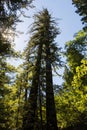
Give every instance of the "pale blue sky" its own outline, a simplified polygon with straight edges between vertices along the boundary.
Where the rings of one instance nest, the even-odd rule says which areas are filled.
[[[65,42],[73,39],[73,35],[77,32],[82,29],[82,25],[80,19],[82,18],[80,17],[79,16],[79,15],[75,13],[76,8],[72,5],[72,0],[55,0],[55,3],[54,0],[36,0],[32,3],[37,7],[33,9],[31,9],[26,11],[26,15],[28,15],[32,17],[28,19],[26,18],[22,18],[24,17],[20,18],[25,21],[23,23],[19,23],[17,27],[17,30],[24,32],[24,34],[19,36],[19,39],[18,37],[15,39],[16,47],[17,50],[23,50],[26,45],[27,42],[24,42],[29,39],[29,34],[26,34],[26,32],[30,29],[28,28],[31,23],[32,25],[32,18],[33,14],[38,12],[38,11],[42,10],[43,7],[48,9],[49,11],[52,15],[54,17],[61,20],[58,21],[59,25],[59,26],[61,33],[57,38],[57,41],[60,46],[64,47]]]
[[[59,25],[59,26],[61,33],[57,38],[56,41],[58,42],[59,46],[64,47],[65,42],[66,42],[73,39],[74,34],[78,32],[78,31],[82,29],[82,24],[80,20],[82,18],[77,14],[75,12],[76,8],[72,5],[72,0],[54,0],[56,1],[52,0],[36,0],[32,3],[36,6],[34,9],[26,10],[25,14],[32,17],[28,19],[26,18],[21,17],[22,21],[23,19],[24,21],[23,23],[19,23],[17,27],[17,30],[25,33],[19,36],[19,39],[17,36],[15,39],[16,49],[19,50],[23,51],[24,47],[25,48],[27,41],[28,43],[29,38],[29,34],[25,34],[27,33],[29,29],[29,25],[32,24],[33,20],[32,18],[33,14],[38,12],[39,11],[43,9],[41,8],[47,8],[54,18],[59,19],[61,19],[58,21]],[[62,79],[60,77],[59,81],[57,80],[55,80],[56,83],[60,81],[59,85],[60,84],[62,83]]]

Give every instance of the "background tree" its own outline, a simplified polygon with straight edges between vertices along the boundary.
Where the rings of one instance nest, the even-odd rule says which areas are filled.
[[[13,82],[13,76],[11,76],[11,74],[14,75],[15,70],[14,67],[8,64],[4,61],[5,59],[3,56],[3,63],[1,59],[0,64],[0,107],[1,105],[0,110],[1,110],[0,115],[0,129],[5,130],[5,129],[9,129],[9,130],[13,128],[11,127],[15,127],[14,115],[15,109],[14,105],[12,104],[16,104],[16,102],[14,98],[15,96],[15,86],[13,84],[14,80]],[[13,123],[12,121],[14,121],[14,125]]]
[[[83,31],[79,31],[75,36],[74,40],[66,43],[66,51],[65,53],[67,57],[67,62],[64,75],[64,82],[62,92],[59,93],[56,97],[57,116],[58,118],[59,127],[66,127],[66,129],[77,129],[75,130],[81,129],[85,130],[87,128],[86,123],[86,113],[85,108],[86,108],[85,104],[86,92],[84,89],[85,88],[86,90],[86,80],[85,75],[83,71],[86,69],[86,65],[84,65],[86,61],[87,49],[87,39],[86,41],[87,34],[86,32],[82,30]],[[81,72],[82,72],[84,76],[82,76]],[[83,62],[84,60],[84,64]],[[85,91],[85,95],[84,93]],[[85,123],[82,123],[83,122]]]
[[[20,21],[18,16],[21,12],[22,14],[22,10],[30,5],[32,1],[24,0],[19,1],[11,0],[5,1],[7,0],[1,0],[0,3],[0,107],[1,112],[0,115],[0,129],[5,129],[7,130],[12,129],[16,127],[15,124],[15,114],[17,110],[17,106],[16,108],[14,108],[17,104],[16,100],[16,96],[15,89],[12,89],[13,86],[13,88],[15,87],[12,82],[12,80],[10,76],[11,74],[13,78],[14,73],[12,73],[14,67],[12,68],[10,64],[8,67],[7,58],[15,55],[14,49],[13,49],[12,45],[14,33],[12,32],[15,30],[15,26],[18,21]],[[10,40],[10,35],[12,36]],[[14,121],[14,125],[13,123]],[[12,94],[14,95],[11,95]]]
[[[66,51],[65,54],[67,58],[66,61],[67,59],[67,64],[65,68],[65,71],[64,76],[63,76],[66,82],[64,84],[66,85],[64,85],[66,88],[67,84],[70,88],[71,84],[71,83],[73,79],[73,77],[76,72],[76,67],[81,65],[81,60],[86,57],[86,45],[87,47],[86,39],[87,33],[83,31],[79,31],[75,36],[74,40],[72,41],[67,42],[65,46]]]
[[[81,17],[82,15],[81,21],[82,19],[83,24],[85,24],[85,27],[83,28],[87,28],[87,1],[85,0],[72,0],[72,2],[75,6],[77,8],[76,13],[78,13]]]
[[[18,21],[17,11],[19,11],[21,13],[24,8],[29,7],[30,7],[33,0],[22,0],[18,1],[12,0],[4,1],[6,0],[1,0],[0,3],[0,22],[1,20],[0,25],[2,27],[11,27],[16,21],[17,19]]]
[[[7,40],[3,39],[3,35],[6,37],[8,37],[9,33],[11,36],[13,32],[15,28],[15,26],[19,20],[19,14],[22,13],[22,10],[27,7],[30,7],[33,0],[23,0],[19,1],[11,0],[5,1],[7,0],[1,0],[0,3],[0,52],[1,52],[3,48],[3,51],[9,50],[7,49],[11,46],[10,44],[6,44],[6,41]],[[20,13],[17,12],[19,11]],[[2,43],[4,43],[5,41],[5,44]],[[12,29],[13,31],[11,31]]]

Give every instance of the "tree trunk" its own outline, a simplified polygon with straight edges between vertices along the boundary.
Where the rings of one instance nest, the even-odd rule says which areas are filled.
[[[36,121],[35,123],[36,120],[37,122],[36,118],[37,114],[37,99],[38,91],[39,77],[41,63],[41,59],[42,49],[42,45],[39,45],[38,51],[37,62],[36,60],[35,70],[33,75],[33,79],[31,88],[29,98],[29,103],[28,108],[27,119],[25,124],[23,130],[34,130],[35,126]]]
[[[39,108],[40,109],[40,130],[43,130],[43,117],[42,117],[42,99],[41,98],[43,97],[41,96],[42,93],[41,93],[41,88],[40,88],[40,85],[41,83],[39,84],[39,106],[41,107]],[[42,82],[42,81],[41,81]]]
[[[50,49],[48,45],[46,48],[46,111],[47,125],[47,130],[58,130],[57,125],[57,120],[56,115],[55,104],[54,99],[53,86],[52,75],[52,71],[50,57]]]

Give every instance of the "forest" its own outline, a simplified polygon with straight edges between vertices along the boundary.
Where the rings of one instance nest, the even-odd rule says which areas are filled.
[[[36,13],[33,17],[34,21],[31,26],[29,31],[30,35],[30,39],[27,44],[22,54],[14,49],[13,40],[16,33],[16,28],[17,24],[21,22],[20,15],[27,17],[26,14],[22,14],[22,11],[26,9],[34,8],[33,1],[35,0],[0,0],[0,130],[87,130],[87,0],[72,0],[72,4],[76,9],[76,13],[81,17],[81,21],[83,25],[83,28],[75,34],[73,39],[65,43],[65,47],[64,51],[60,48],[55,40],[56,38],[61,32],[57,22],[53,15],[49,12],[47,8],[42,8],[42,10]],[[61,68],[65,69],[62,77],[63,79],[63,84],[61,85],[53,83],[54,72],[59,77],[58,70]],[[23,62],[17,67],[9,62],[9,58],[17,59],[21,59]],[[66,59],[63,62],[63,57]]]

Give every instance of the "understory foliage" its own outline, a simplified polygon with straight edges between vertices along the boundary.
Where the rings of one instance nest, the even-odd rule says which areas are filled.
[[[77,33],[73,41],[70,41],[66,43],[66,50],[65,54],[67,57],[67,63],[68,63],[65,67],[64,77],[63,75],[64,80],[62,92],[60,91],[58,95],[55,98],[57,106],[57,114],[59,127],[65,127],[70,129],[74,129],[78,130],[81,126],[81,129],[86,130],[87,128],[87,121],[86,123],[87,115],[87,106],[86,102],[87,94],[86,90],[87,82],[87,64],[86,66],[87,58],[87,42],[86,37],[87,39],[87,33],[83,31],[81,31]]]

